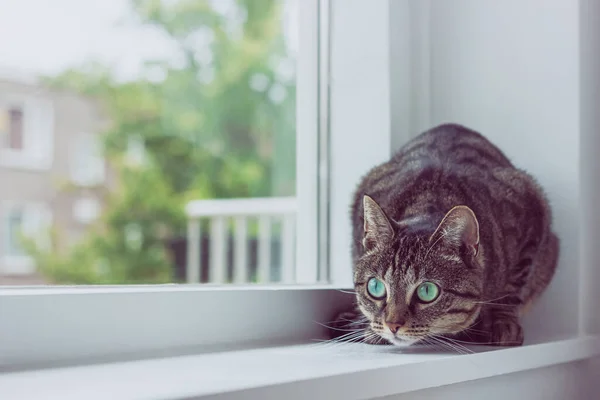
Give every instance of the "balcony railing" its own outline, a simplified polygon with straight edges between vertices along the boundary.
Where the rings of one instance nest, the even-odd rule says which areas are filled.
[[[252,282],[267,283],[275,280],[286,283],[292,283],[295,277],[296,199],[292,197],[284,198],[265,198],[206,200],[195,200],[186,205],[188,220],[186,279],[189,284],[201,282],[201,271],[208,269],[208,273],[203,282],[218,283],[245,283]],[[208,257],[201,255],[203,248],[208,250]],[[206,237],[208,241],[207,246],[202,246]],[[203,227],[208,229],[205,235],[202,231]],[[251,258],[250,248],[255,250]],[[274,247],[279,248],[278,252],[273,252]],[[204,265],[203,260],[208,260],[208,265]]]

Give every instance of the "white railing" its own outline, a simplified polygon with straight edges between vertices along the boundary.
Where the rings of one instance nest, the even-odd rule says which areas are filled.
[[[201,248],[202,238],[201,225],[202,220],[209,220],[209,250],[208,283],[226,283],[228,279],[228,251],[233,250],[233,269],[232,282],[237,283],[246,283],[251,281],[248,245],[249,241],[248,228],[250,222],[258,225],[257,243],[256,282],[267,283],[271,281],[271,267],[275,260],[280,272],[281,282],[290,283],[294,281],[295,273],[296,214],[297,210],[296,199],[292,197],[283,198],[261,198],[210,200],[197,200],[189,202],[186,207],[186,213],[188,217],[186,279],[188,283],[200,283],[202,266]],[[273,225],[278,222],[282,225],[279,233],[281,246],[280,261],[271,259],[271,249],[274,236]],[[229,232],[232,225],[233,249],[229,249]]]

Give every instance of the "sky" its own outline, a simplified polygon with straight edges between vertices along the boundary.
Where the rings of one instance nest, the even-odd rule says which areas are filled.
[[[130,0],[0,0],[0,71],[25,75],[55,74],[67,68],[80,65],[86,61],[99,61],[106,65],[112,66],[118,78],[126,80],[135,78],[141,74],[141,67],[144,60],[160,58],[176,59],[177,54],[169,40],[154,28],[137,26],[131,19],[131,13],[128,6]],[[285,35],[290,47],[297,50],[298,34],[297,11],[296,0],[286,0],[291,4],[286,9]],[[231,0],[212,0],[221,8],[226,9]]]

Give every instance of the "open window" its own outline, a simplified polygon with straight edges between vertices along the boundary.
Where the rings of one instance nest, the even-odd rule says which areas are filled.
[[[598,77],[600,11],[592,1],[551,3],[543,9],[535,1],[275,0],[217,0],[135,1],[122,6],[122,14],[131,16],[132,35],[112,28],[95,9],[58,1],[39,5],[39,13],[75,32],[81,21],[92,21],[89,34],[98,40],[108,37],[117,63],[65,66],[45,81],[58,134],[52,146],[65,149],[84,131],[101,140],[102,157],[106,160],[105,179],[76,189],[79,199],[100,199],[99,203],[61,203],[70,173],[66,154],[55,161],[54,235],[69,234],[72,247],[51,244],[34,265],[45,278],[40,287],[0,287],[0,372],[113,361],[111,376],[140,377],[118,388],[183,397],[225,393],[234,397],[282,398],[292,394],[346,398],[376,398],[459,383],[456,394],[488,378],[497,383],[506,378],[524,383],[515,388],[553,388],[560,376],[579,376],[584,360],[600,354],[596,282],[597,184]],[[441,122],[457,122],[481,131],[542,182],[554,207],[555,228],[562,242],[561,262],[554,283],[526,319],[526,346],[508,349],[477,348],[472,354],[402,352],[358,345],[315,346],[311,341],[326,339],[326,326],[337,310],[352,303],[350,198],[360,177],[422,131]],[[116,383],[98,378],[99,366],[61,370],[56,377],[78,377],[81,390],[107,390]],[[76,150],[74,174],[84,174],[94,158]],[[95,98],[96,106],[90,109],[64,97],[68,91]],[[21,176],[8,174],[0,157],[0,177],[17,191]],[[34,370],[9,381],[18,394],[26,391],[18,383],[41,376]],[[3,13],[26,20],[31,14],[16,3]],[[77,239],[62,217],[78,215]],[[0,132],[10,132],[9,113],[0,118]],[[513,385],[497,384],[506,396],[517,396]],[[5,228],[22,223],[17,212],[6,220]],[[55,389],[50,370],[44,387]],[[36,53],[47,51],[23,39]],[[81,62],[94,55],[81,53]],[[35,201],[35,190],[26,192]]]

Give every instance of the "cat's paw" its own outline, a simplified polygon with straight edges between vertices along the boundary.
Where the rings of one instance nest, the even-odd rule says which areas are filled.
[[[516,319],[508,318],[500,319],[494,322],[492,326],[491,340],[489,344],[496,346],[520,346],[523,344],[524,336],[522,327]]]

